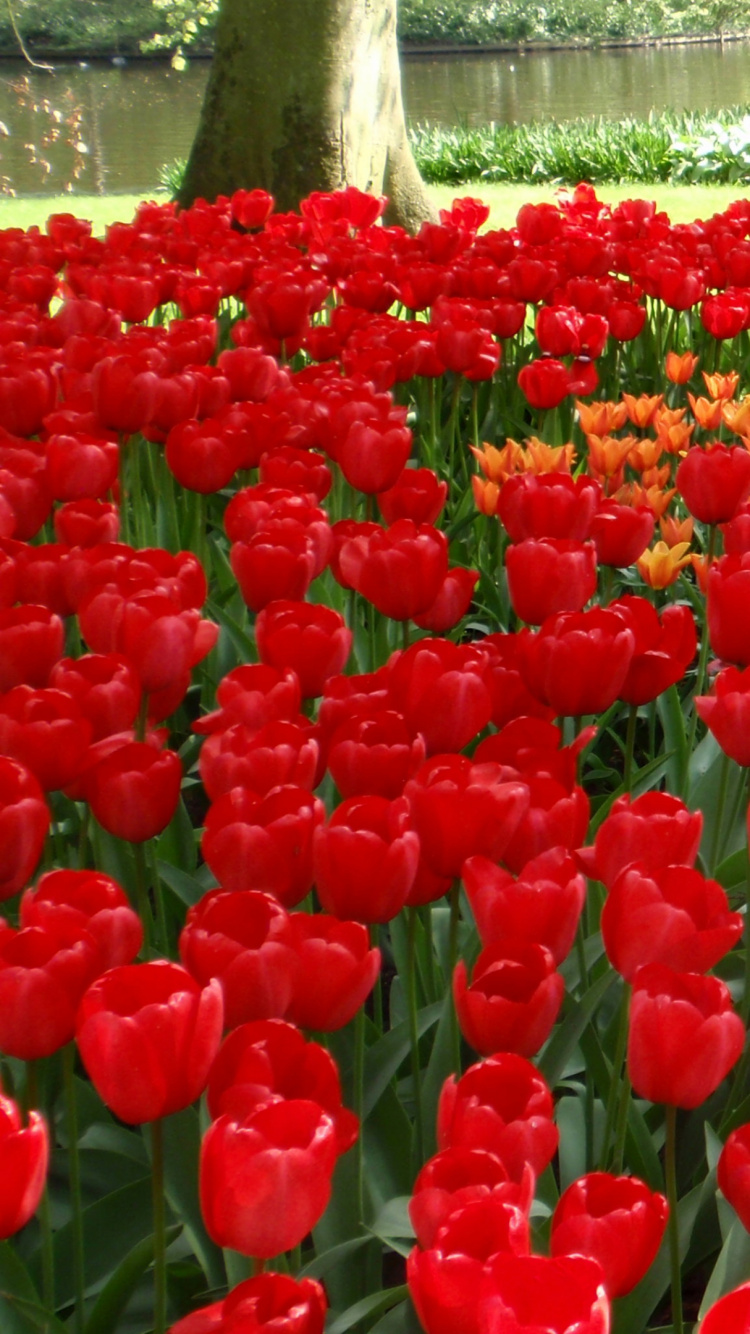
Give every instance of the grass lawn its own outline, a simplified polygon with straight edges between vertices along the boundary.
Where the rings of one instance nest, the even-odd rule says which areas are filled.
[[[34,196],[14,198],[0,197],[0,228],[43,226],[48,215],[55,212],[70,212],[93,221],[95,234],[102,234],[107,223],[130,220],[139,201],[145,198],[166,199],[166,194],[155,192],[151,195],[67,196]],[[661,210],[666,211],[673,222],[691,222],[698,218],[706,218],[725,209],[728,204],[745,193],[741,186],[673,186],[614,185],[599,187],[598,196],[607,203],[637,197],[653,199]],[[490,226],[511,227],[521,205],[527,202],[555,201],[555,186],[487,184],[474,182],[463,187],[431,186],[429,191],[439,207],[449,207],[453,199],[462,195],[480,197],[491,206]]]

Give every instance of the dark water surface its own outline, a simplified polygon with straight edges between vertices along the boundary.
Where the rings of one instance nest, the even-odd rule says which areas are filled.
[[[206,62],[195,62],[181,74],[162,64],[134,63],[125,67],[60,65],[50,75],[15,61],[0,61],[0,187],[18,193],[90,193],[151,191],[157,184],[161,165],[187,155],[196,126],[208,71]],[[707,45],[427,57],[406,57],[403,62],[404,98],[409,118],[415,122],[479,124],[490,121],[517,123],[540,118],[566,119],[589,114],[644,117],[651,108],[707,110],[750,101],[749,45],[734,42],[725,46]]]

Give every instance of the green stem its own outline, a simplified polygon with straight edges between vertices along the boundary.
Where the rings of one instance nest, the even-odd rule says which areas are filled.
[[[81,1187],[80,1159],[78,1137],[78,1120],[74,1078],[75,1056],[75,1045],[69,1042],[62,1052],[67,1121],[69,1180],[72,1208],[73,1268],[75,1299],[74,1326],[76,1334],[80,1334],[84,1327],[85,1305],[85,1257]]]
[[[427,966],[427,975],[430,1000],[434,1001],[438,999],[440,992],[437,975],[432,920],[432,904],[429,902],[421,907],[421,919],[425,934],[425,938]]]
[[[750,861],[746,875],[745,896],[745,925],[744,929],[745,959],[743,994],[740,1009],[740,1014],[746,1027],[750,1018]]]
[[[152,1159],[152,1196],[154,1243],[154,1317],[153,1334],[165,1334],[167,1323],[166,1248],[166,1226],[164,1192],[164,1163],[163,1124],[160,1118],[150,1124]]]
[[[618,1176],[623,1170],[630,1104],[631,1086],[630,1080],[626,1072],[623,1072],[623,1076],[619,1091],[619,1105],[617,1111],[616,1129],[612,1172]]]
[[[637,706],[631,705],[629,711],[627,727],[624,759],[623,782],[625,792],[631,793],[633,761],[638,710]]]
[[[710,854],[708,866],[711,876],[715,873],[718,859],[729,778],[732,762],[726,752],[722,752],[720,769],[719,786],[714,826],[712,833]]]
[[[678,1207],[676,1176],[676,1107],[666,1107],[665,1171],[669,1216],[668,1222],[671,1276],[672,1322],[673,1334],[683,1334],[683,1320],[681,1266],[679,1240]]]
[[[155,842],[152,838],[148,844],[148,865],[150,870],[151,884],[156,913],[156,941],[159,952],[165,957],[170,957],[170,950],[163,889],[161,878],[158,871]]]
[[[142,843],[134,843],[133,848],[135,865],[136,905],[142,923],[144,935],[142,951],[145,957],[149,957],[153,934],[153,928],[151,910],[147,888],[147,879],[145,855]]]
[[[52,1231],[48,1184],[46,1182],[41,1199],[38,1212],[41,1235],[42,1282],[42,1300],[46,1310],[55,1311],[55,1293],[53,1237]],[[40,1107],[40,1099],[37,1061],[29,1061],[26,1065],[27,1072],[25,1110],[27,1114],[30,1109]]]
[[[456,879],[451,888],[449,897],[450,905],[449,947],[448,972],[448,987],[452,989],[453,977],[458,957],[458,935],[460,915],[460,882]],[[454,1069],[458,1076],[461,1072],[461,1037],[455,1004],[451,1004],[451,1027]]]
[[[423,1113],[419,1051],[417,1003],[416,950],[416,934],[417,910],[411,906],[407,911],[407,976],[406,980],[408,1001],[412,1075],[414,1096],[415,1124],[415,1147],[418,1164],[422,1166],[425,1156],[424,1117]]]
[[[750,861],[747,865],[747,873],[745,881],[745,985],[742,989],[742,1005],[738,1008],[745,1028],[750,1020]]]
[[[695,698],[701,695],[703,690],[708,660],[709,646],[709,637],[706,613],[704,613],[701,637],[701,643],[693,699],[692,713],[688,738],[687,754],[691,755],[695,748],[695,742],[698,720],[698,716],[694,703]],[[714,559],[717,533],[717,526],[713,523],[709,528],[709,535],[707,553],[707,565],[709,569]],[[685,780],[685,791],[682,799],[687,802],[689,794],[689,768]]]
[[[365,1046],[365,1033],[366,1017],[363,1005],[354,1018],[354,1062],[353,1075],[354,1087],[353,1092],[354,1108],[359,1120],[359,1133],[356,1144],[357,1163],[356,1168],[357,1211],[360,1227],[364,1227],[364,1152],[363,1129],[364,1085]]]
[[[625,982],[621,999],[616,1045],[612,1068],[612,1075],[608,1098],[600,1159],[601,1169],[606,1171],[609,1159],[610,1141],[616,1124],[620,1090],[623,1082],[628,1033],[630,988]]]

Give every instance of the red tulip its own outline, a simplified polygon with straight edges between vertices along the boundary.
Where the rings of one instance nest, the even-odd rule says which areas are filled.
[[[293,1099],[266,1104],[238,1120],[224,1114],[212,1123],[202,1142],[200,1164],[200,1193],[202,1213],[208,1234],[217,1245],[231,1248],[251,1257],[269,1258],[298,1245],[321,1218],[331,1195],[331,1180],[337,1157],[335,1124],[331,1116],[313,1101]]]
[[[402,797],[392,802],[380,796],[360,796],[346,799],[337,807],[328,823],[319,826],[315,831],[313,844],[313,871],[317,892],[324,910],[337,917],[367,923],[387,922],[397,915],[403,907],[415,876],[419,857],[419,838],[410,826],[408,802]]]
[[[372,990],[380,970],[380,950],[370,947],[368,927],[358,922],[340,920],[321,913],[311,914],[300,912],[289,915],[289,944],[296,954],[299,962],[293,996],[287,1011],[287,1019],[305,1029],[326,1032],[334,1031],[349,1023]]]
[[[485,1055],[501,1052],[514,1052],[527,1058],[535,1055],[549,1036],[562,1004],[565,988],[562,976],[555,971],[555,962],[549,951],[539,944],[506,940],[481,950],[469,980],[463,960],[457,964],[453,979],[453,995],[461,1032],[474,1049]]]
[[[49,1153],[49,1138],[46,1125],[41,1115],[35,1111],[28,1112],[28,1123],[24,1126],[18,1107],[10,1097],[0,1096],[0,1169],[3,1185],[0,1207],[0,1240],[5,1240],[25,1226],[37,1210],[45,1185]]]
[[[203,744],[199,758],[199,772],[206,792],[212,802],[236,786],[248,788],[264,796],[273,788],[287,783],[310,789],[316,786],[319,749],[317,741],[301,725],[280,720],[267,723],[258,730],[240,723],[209,735]]]
[[[402,793],[404,785],[424,761],[425,749],[421,733],[413,739],[402,715],[392,710],[380,709],[371,716],[355,716],[338,726],[332,736],[328,753],[328,768],[339,792],[345,798],[371,793],[393,800]]]
[[[610,887],[601,915],[601,929],[607,955],[614,968],[631,983],[639,967],[648,963],[663,963],[678,971],[706,973],[727,953],[742,935],[743,919],[740,914],[730,912],[725,891],[716,881],[707,879],[695,869],[677,866],[656,869],[647,874],[638,862],[621,873]]]
[[[45,607],[34,605],[26,605],[0,609],[0,692],[5,692],[20,684],[26,684],[38,688],[44,688],[48,683],[51,670],[62,654],[64,643],[64,632],[61,619]]]
[[[262,662],[282,672],[291,667],[297,674],[303,698],[314,698],[321,695],[327,678],[342,671],[349,655],[352,637],[341,616],[331,608],[300,602],[282,600],[271,603],[260,612],[256,621],[256,642]]]
[[[750,665],[750,552],[727,555],[712,564],[709,571],[707,609],[709,638],[713,654],[725,662],[744,667]]]
[[[525,539],[508,547],[505,559],[509,594],[512,606],[518,618],[529,624],[538,625],[557,612],[580,612],[597,589],[596,552],[593,544],[555,538]]]
[[[750,1232],[750,1124],[746,1123],[732,1131],[727,1138],[720,1154],[717,1166],[717,1180],[719,1188],[736,1212],[744,1228]]]
[[[454,1211],[471,1202],[494,1194],[518,1207],[527,1217],[532,1205],[534,1190],[534,1174],[528,1168],[521,1183],[511,1182],[500,1158],[486,1150],[455,1146],[437,1154],[422,1167],[415,1181],[409,1207],[409,1216],[422,1249],[433,1248],[438,1233]]]
[[[485,1301],[480,1306],[480,1334],[524,1334],[533,1330],[551,1334],[609,1334],[611,1311],[602,1278],[602,1270],[597,1262],[581,1255],[557,1258],[499,1254],[490,1262]]]
[[[552,473],[544,474],[525,473],[510,476],[501,488],[498,503],[498,515],[514,544],[529,539],[552,538],[584,542],[590,537],[592,521],[600,506],[601,488],[595,480],[584,475],[574,478],[566,473]]]
[[[750,455],[742,445],[730,446],[715,442],[704,448],[695,445],[690,448],[677,469],[675,483],[689,512],[701,522],[712,524],[730,521],[741,504],[750,494]]]
[[[0,900],[8,899],[18,892],[31,876],[41,856],[51,817],[38,781],[24,766],[6,757],[0,756]]]
[[[182,765],[178,755],[170,750],[159,750],[149,743],[132,741],[118,746],[83,774],[83,791],[93,814],[105,830],[129,842],[143,842],[162,832],[170,822],[177,808],[182,780]]]
[[[339,1075],[334,1059],[319,1043],[306,1040],[292,1024],[272,1019],[243,1024],[227,1037],[220,1049],[211,1071],[207,1092],[208,1109],[213,1120],[226,1113],[240,1119],[262,1105],[276,1103],[280,1100],[312,1100],[331,1116],[336,1128],[337,1153],[346,1153],[355,1142],[359,1131],[358,1118],[343,1106]]]
[[[521,782],[505,781],[502,767],[495,764],[474,764],[463,755],[438,755],[427,761],[407,784],[404,793],[410,804],[413,825],[419,836],[422,854],[430,869],[440,876],[458,878],[466,858],[479,854],[498,862],[528,806],[528,788]]]
[[[747,1282],[725,1295],[709,1309],[697,1329],[697,1334],[747,1334],[750,1329],[750,1282]]]
[[[140,1124],[161,1118],[191,1105],[202,1093],[221,1040],[223,1009],[220,981],[214,979],[203,990],[184,969],[164,959],[112,969],[91,986],[81,1001],[76,1024],[76,1039],[83,1064],[103,1102],[122,1120],[130,1124]]]
[[[249,1021],[284,1016],[291,999],[297,959],[286,942],[288,915],[276,899],[257,891],[227,892],[217,889],[210,892],[189,910],[179,941],[180,958],[187,971],[204,987],[215,976],[222,984],[225,1027],[231,1029]]]
[[[340,567],[345,580],[384,615],[397,620],[405,620],[426,612],[435,600],[448,570],[448,543],[442,531],[429,525],[418,526],[408,519],[400,519],[388,529],[380,529],[367,536],[354,537],[344,543],[339,556]]]
[[[645,966],[636,974],[631,1002],[627,1062],[630,1079],[636,1095],[650,1101],[687,1109],[696,1108],[715,1091],[739,1058],[744,1045],[745,1032],[743,1022],[733,1009],[729,988],[717,977],[677,972],[663,964],[653,963]]]
[[[634,862],[639,862],[647,874],[661,867],[678,865],[692,866],[697,856],[702,833],[703,819],[701,811],[691,812],[680,799],[669,794],[653,791],[632,799],[628,793],[615,800],[609,814],[599,827],[593,848],[579,849],[578,859],[587,875],[610,887],[621,872]]]
[[[391,703],[403,716],[413,735],[423,736],[428,755],[464,749],[488,725],[492,707],[488,674],[488,660],[482,649],[472,644],[458,645],[448,640],[431,638],[419,641],[405,651],[391,656],[384,677]]]
[[[695,698],[696,711],[715,737],[725,754],[742,766],[750,766],[750,669],[740,670],[734,667],[728,667],[715,676],[712,694]]]
[[[553,1104],[550,1092],[543,1078],[527,1059],[512,1053],[499,1053],[471,1067],[457,1080],[452,1075],[443,1085],[438,1106],[437,1135],[439,1149],[460,1146],[485,1149],[499,1156],[511,1179],[521,1183],[527,1164],[537,1178],[554,1156],[558,1142],[558,1131],[552,1120]]]
[[[230,1291],[226,1297],[184,1317],[171,1326],[168,1334],[239,1334],[248,1326],[260,1334],[268,1327],[268,1334],[323,1334],[327,1303],[323,1287],[316,1280],[307,1278],[296,1280],[284,1274],[264,1272],[242,1282]]]
[[[562,1195],[553,1214],[550,1242],[551,1253],[554,1257],[577,1254],[589,1256],[602,1266],[606,1291],[611,1299],[626,1295],[641,1280],[655,1259],[666,1227],[668,1206],[664,1196],[651,1190],[637,1178],[611,1175],[603,1172],[595,1172],[579,1178]]]
[[[537,698],[550,705],[558,716],[578,716],[604,712],[618,697],[635,649],[635,635],[615,613],[596,607],[586,612],[563,612],[547,618],[537,635],[525,630],[518,637],[521,667],[525,672],[528,685]]]
[[[565,959],[573,945],[577,924],[585,901],[586,889],[584,877],[576,872],[575,863],[566,849],[555,847],[527,862],[516,878],[484,857],[470,857],[464,864],[462,876],[482,945],[499,944],[507,938],[539,943],[549,950],[557,965]]]
[[[141,947],[144,927],[120,885],[110,877],[100,872],[85,870],[56,870],[42,875],[34,888],[27,889],[22,896],[20,907],[20,923],[23,928],[45,926],[56,921],[67,922],[81,934],[86,932],[93,937],[100,950],[103,970],[132,962]]]
[[[209,810],[202,842],[203,856],[221,884],[228,890],[256,889],[273,895],[286,907],[296,906],[307,893],[313,881],[312,846],[314,829],[324,820],[323,802],[304,789],[289,784],[271,790],[264,798],[245,788],[236,788],[221,796]]]

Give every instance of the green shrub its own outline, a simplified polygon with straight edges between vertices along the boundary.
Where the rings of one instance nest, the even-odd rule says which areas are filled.
[[[421,125],[411,129],[412,144],[421,173],[429,183],[457,184],[472,181],[560,183],[573,184],[581,180],[599,183],[711,182],[716,183],[750,182],[750,106],[713,113],[652,113],[646,122],[629,118],[618,122],[599,117],[567,122],[546,121],[512,126],[492,124],[476,128]]]

